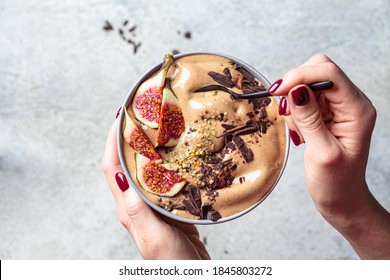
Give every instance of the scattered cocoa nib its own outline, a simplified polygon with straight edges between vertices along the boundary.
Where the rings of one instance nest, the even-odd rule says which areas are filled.
[[[187,31],[184,33],[184,37],[187,39],[191,39],[192,35],[193,34],[189,31]]]
[[[212,221],[215,222],[219,220],[222,216],[221,215],[218,211],[212,210],[210,211],[208,211],[207,215],[207,219]]]
[[[175,55],[180,53],[180,51],[176,49],[174,49],[171,51],[172,55]]]
[[[141,46],[141,42],[136,43],[133,39],[135,35],[135,33],[134,32],[137,26],[135,25],[128,29],[126,28],[129,22],[127,19],[123,21],[122,25],[123,26],[118,28],[118,33],[121,38],[125,41],[133,46],[133,53],[135,54],[137,53],[140,46]],[[110,31],[114,30],[114,28],[110,22],[106,20],[104,25],[103,28],[105,31]],[[130,39],[129,36],[133,36]]]
[[[114,29],[110,22],[106,20],[105,22],[105,26],[104,24],[103,28],[106,32],[107,31],[112,31]]]
[[[234,82],[230,78],[225,75],[223,75],[219,73],[212,71],[211,71],[207,74],[211,77],[218,83],[226,87],[231,88],[235,86]]]
[[[254,157],[253,151],[249,148],[248,148],[243,139],[239,136],[234,136],[233,138],[233,142],[235,143],[237,148],[241,153],[241,154],[244,158],[246,162],[250,162],[253,161]]]

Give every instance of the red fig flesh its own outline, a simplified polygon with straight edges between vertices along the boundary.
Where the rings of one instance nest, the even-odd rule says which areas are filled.
[[[147,191],[159,196],[166,196],[171,197],[178,193],[186,183],[185,179],[180,176],[172,171],[166,168],[161,164],[157,161],[151,160],[144,156],[140,154],[136,153],[135,162],[136,160],[136,171],[137,179],[142,187]]]
[[[163,96],[158,127],[156,145],[159,146],[171,147],[176,146],[182,133],[184,132],[185,128],[184,118],[182,112],[181,108],[179,107],[178,100],[172,91],[168,88],[164,88],[163,92]]]
[[[169,68],[173,62],[173,56],[167,53],[164,58],[163,66],[156,75],[143,82],[138,88],[135,94],[132,104],[132,109],[136,117],[139,121],[152,128],[157,128],[159,119],[160,111],[162,100],[162,93],[165,82],[167,72]]]
[[[161,161],[160,155],[156,152],[152,144],[147,136],[143,131],[141,127],[136,123],[137,121],[132,119],[132,118],[128,113],[125,108],[125,118],[126,124],[123,133],[123,138],[135,151],[152,160],[157,160]]]

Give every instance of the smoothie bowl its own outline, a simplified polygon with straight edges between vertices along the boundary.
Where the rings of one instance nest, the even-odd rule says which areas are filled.
[[[131,185],[150,207],[160,213],[178,221],[195,224],[211,224],[225,222],[241,216],[258,206],[270,193],[276,185],[283,172],[288,157],[289,141],[287,127],[282,117],[278,115],[278,100],[273,97],[253,99],[232,99],[230,95],[223,91],[194,92],[200,87],[212,84],[220,84],[242,94],[265,90],[269,87],[269,82],[251,66],[230,56],[216,53],[184,53],[174,56],[166,54],[162,63],[158,64],[144,74],[131,89],[123,105],[119,119],[118,134],[118,152],[122,166]]]

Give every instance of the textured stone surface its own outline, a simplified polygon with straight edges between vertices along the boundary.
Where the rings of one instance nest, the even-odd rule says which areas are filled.
[[[390,209],[389,112],[390,60],[390,2],[386,0],[258,1],[164,1],[108,1],[39,1],[1,0],[0,6],[0,259],[140,259],[139,255],[130,237],[118,221],[113,199],[101,171],[100,164],[109,126],[128,91],[139,75],[161,60],[164,54],[175,49],[182,51],[216,51],[230,54],[253,65],[271,81],[276,80],[288,70],[302,63],[315,53],[324,52],[342,67],[373,102],[379,112],[366,176],[372,191],[385,208]],[[225,224],[199,227],[201,238],[206,240],[211,256],[216,259],[356,259],[356,255],[347,242],[318,214],[305,188],[303,173],[303,147],[292,147],[288,165],[278,186],[265,202],[246,216]],[[122,40],[117,30],[126,18],[129,26],[137,25],[133,41],[142,43],[135,55],[131,45]],[[102,28],[106,19],[116,28],[113,32],[105,32]],[[183,35],[190,30],[190,40]]]

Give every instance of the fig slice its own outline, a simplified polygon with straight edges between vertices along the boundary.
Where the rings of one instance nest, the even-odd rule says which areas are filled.
[[[162,94],[168,69],[172,65],[173,61],[173,56],[170,54],[165,54],[163,64],[160,70],[152,77],[143,82],[137,89],[133,99],[132,105],[132,109],[136,118],[142,123],[152,128],[157,128],[159,119],[161,105],[162,99]]]
[[[177,98],[169,87],[165,87],[163,91],[163,96],[158,127],[156,139],[156,146],[173,147],[177,145],[180,137],[185,129],[185,124],[183,114],[178,102]]]
[[[161,161],[161,157],[155,150],[152,143],[139,125],[137,121],[132,118],[125,108],[125,126],[123,132],[123,138],[135,151],[152,160],[156,160]]]
[[[149,192],[159,196],[164,196],[171,197],[178,193],[186,183],[186,180],[179,175],[170,170],[166,168],[160,163],[158,161],[152,160],[136,152],[135,158],[136,164],[136,173],[137,179],[140,184],[142,188]]]

